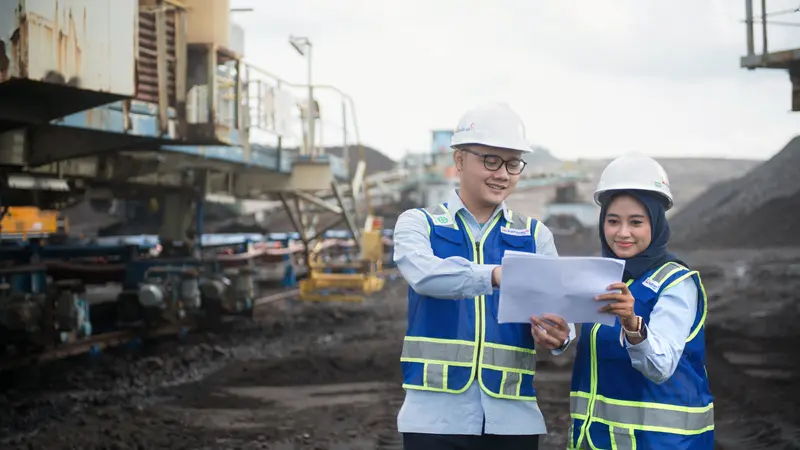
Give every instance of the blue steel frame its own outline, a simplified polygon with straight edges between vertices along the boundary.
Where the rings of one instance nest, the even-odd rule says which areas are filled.
[[[247,145],[242,145],[239,132],[233,129],[229,139],[235,144],[230,146],[218,145],[187,145],[177,133],[177,114],[171,107],[168,115],[170,123],[168,135],[162,135],[159,129],[157,105],[139,101],[130,101],[129,112],[125,107],[125,100],[76,113],[54,120],[53,125],[111,133],[140,138],[146,138],[169,143],[160,145],[160,150],[212,159],[244,166],[264,169],[280,173],[291,173],[293,162],[303,159],[294,152],[250,143],[248,152]],[[326,162],[331,165],[334,176],[338,178],[347,178],[347,171],[343,159],[333,155],[316,156],[314,162]]]

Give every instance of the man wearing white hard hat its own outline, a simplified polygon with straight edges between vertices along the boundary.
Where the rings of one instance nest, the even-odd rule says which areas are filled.
[[[545,423],[536,401],[534,382],[536,355],[531,326],[520,324],[499,324],[497,320],[502,256],[506,250],[524,251],[550,255],[557,255],[552,233],[543,223],[507,208],[505,201],[515,187],[526,164],[521,155],[532,151],[521,118],[505,103],[489,103],[468,111],[460,120],[451,141],[455,166],[459,173],[460,188],[452,192],[446,203],[405,211],[398,219],[394,232],[394,260],[409,286],[407,330],[402,349],[401,360],[406,398],[398,416],[398,426],[406,450],[470,449],[537,449],[539,435],[546,433]],[[554,330],[548,337],[553,354],[561,354],[575,337],[572,326],[565,332]]]

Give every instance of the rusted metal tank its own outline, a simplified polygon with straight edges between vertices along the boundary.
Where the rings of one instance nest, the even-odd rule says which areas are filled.
[[[129,96],[135,93],[135,36],[138,0],[5,0],[0,3],[0,83],[15,78],[67,85],[85,90],[105,92]]]
[[[130,97],[135,94],[136,28],[139,0],[0,0],[0,99],[0,132],[20,127],[45,124],[54,119]]]

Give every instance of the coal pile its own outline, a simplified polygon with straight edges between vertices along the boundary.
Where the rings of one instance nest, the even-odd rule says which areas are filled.
[[[778,154],[742,177],[715,185],[669,220],[673,231],[672,245],[681,248],[768,247],[800,246],[800,234],[792,231],[800,228],[800,185],[797,181],[800,177],[800,137],[794,137]]]

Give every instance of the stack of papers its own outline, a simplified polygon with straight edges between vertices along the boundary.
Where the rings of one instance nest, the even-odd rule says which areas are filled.
[[[593,300],[595,296],[609,292],[606,287],[622,280],[625,262],[617,259],[598,257],[554,257],[514,251],[506,251],[502,260],[502,276],[501,280],[498,319],[499,323],[530,323],[530,317],[551,314],[561,316],[567,323],[597,323],[613,326],[617,317],[613,314],[598,312],[605,303]]]

